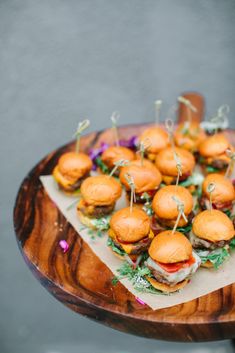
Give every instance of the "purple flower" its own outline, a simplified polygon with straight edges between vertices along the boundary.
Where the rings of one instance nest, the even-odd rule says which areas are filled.
[[[89,156],[92,160],[93,161],[105,151],[109,146],[107,143],[102,142],[100,147],[99,148],[91,149],[89,152]]]
[[[138,143],[138,139],[137,136],[133,136],[127,140],[126,140],[123,139],[119,141],[120,145],[121,146],[129,148],[135,149]]]
[[[146,305],[146,303],[142,300],[140,298],[136,297],[136,301],[140,304],[142,305]]]
[[[66,253],[68,251],[69,247],[69,245],[66,240],[60,240],[59,243],[59,245],[63,251],[63,253]]]

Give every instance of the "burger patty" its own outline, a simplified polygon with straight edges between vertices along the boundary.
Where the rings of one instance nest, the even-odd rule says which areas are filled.
[[[101,218],[111,213],[114,209],[114,204],[101,206],[87,206],[79,204],[78,205],[78,209],[85,215],[92,218]]]
[[[223,203],[212,203],[213,210],[214,209],[215,209],[223,211],[232,210],[233,206],[233,202],[231,201]],[[206,196],[202,196],[199,200],[199,204],[203,211],[209,209],[209,201],[207,197]]]
[[[212,167],[217,169],[222,170],[227,168],[228,164],[226,161],[218,159],[216,159],[212,161],[211,165]]]
[[[147,250],[149,247],[152,240],[152,239],[148,237],[149,238],[145,238],[135,243],[133,243],[131,244],[132,248],[131,252],[128,254],[133,255],[138,255],[143,252]],[[117,241],[113,239],[113,241],[115,245],[118,249],[123,250],[122,245],[122,244]]]
[[[146,203],[146,199],[141,197],[144,193],[140,193],[140,194],[137,193],[135,194],[136,202],[137,203],[145,204]],[[152,199],[157,190],[156,188],[153,193],[153,190],[152,190],[148,192],[145,192],[149,194],[150,198],[151,199]],[[131,197],[131,191],[129,190],[126,191],[127,195],[129,201]]]
[[[229,244],[231,240],[232,239],[228,240],[224,241],[224,240],[217,242],[212,242],[208,240],[202,239],[198,237],[191,231],[189,237],[189,239],[194,249],[201,249],[214,250],[218,248],[222,248],[226,245],[230,245]]]
[[[161,218],[157,218],[153,217],[152,224],[153,222],[153,226],[155,222],[156,223],[156,226],[159,222],[160,226],[166,227],[169,227],[169,220],[167,219]],[[195,215],[193,211],[188,215],[186,216],[188,221],[187,225],[188,224],[191,223]]]
[[[89,177],[90,173],[86,173],[85,175],[76,181],[72,184],[65,187],[59,182],[58,181],[59,188],[66,191],[70,191],[73,192],[79,189],[83,181],[88,177]]]

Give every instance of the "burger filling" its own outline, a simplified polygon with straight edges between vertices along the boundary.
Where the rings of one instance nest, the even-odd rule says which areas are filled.
[[[115,234],[111,228],[108,232],[109,236],[107,245],[111,247],[113,251],[122,256],[126,254],[131,255],[138,255],[142,253],[148,249],[154,235],[152,231],[145,237],[137,242],[132,243],[128,242],[121,241]]]
[[[177,220],[172,220],[161,218],[157,218],[153,216],[151,220],[151,228],[155,235],[159,233],[163,230],[167,229],[171,229],[174,227],[170,226]],[[178,226],[177,231],[187,234],[191,231],[192,226],[191,223],[194,217],[195,216],[193,210],[187,217],[188,223],[183,227],[179,227]]]
[[[84,199],[81,199],[78,204],[77,207],[78,210],[82,212],[85,216],[92,218],[100,218],[110,214],[114,209],[115,204],[98,206],[89,205]]]
[[[173,286],[191,277],[192,274],[196,272],[201,263],[200,257],[194,252],[193,252],[191,257],[186,261],[179,262],[166,264],[158,262],[149,257],[145,263],[148,268],[149,268],[151,272],[153,277],[159,282],[166,284],[170,286]]]
[[[81,183],[88,177],[90,173],[89,172],[87,173],[83,176],[82,177],[75,180],[70,179],[65,176],[61,174],[57,165],[57,167],[54,168],[53,175],[60,189],[69,192],[73,192],[73,193],[80,190]]]
[[[233,208],[233,201],[229,201],[227,202],[213,202],[212,205],[213,209],[216,209],[226,213],[230,216]],[[203,210],[209,210],[210,208],[210,202],[208,198],[205,195],[201,197],[199,201],[200,206],[202,209]]]
[[[224,159],[224,153],[220,155],[222,157],[218,156],[211,158],[205,158],[201,156],[199,160],[200,164],[205,165],[206,165],[206,168],[207,172],[212,173],[214,173],[225,170],[228,166],[228,162]]]
[[[154,196],[157,190],[158,189],[153,189],[155,190],[150,190],[146,192],[139,193],[135,193],[136,203],[138,203],[145,204],[148,199],[153,199]],[[130,201],[131,195],[131,191],[127,190],[127,196]]]
[[[189,237],[189,239],[193,247],[201,259],[202,263],[203,264],[207,262],[209,262],[216,268],[218,268],[229,256],[229,247],[234,248],[235,244],[234,243],[234,238],[229,240],[223,240],[216,242],[212,242],[208,240],[202,239],[198,237],[191,231]]]

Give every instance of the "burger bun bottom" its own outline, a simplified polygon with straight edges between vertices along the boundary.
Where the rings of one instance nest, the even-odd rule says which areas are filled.
[[[185,280],[173,286],[170,286],[164,283],[159,282],[153,278],[149,277],[146,277],[147,279],[154,288],[165,293],[172,293],[177,291],[185,287],[189,281],[189,279],[185,279]]]

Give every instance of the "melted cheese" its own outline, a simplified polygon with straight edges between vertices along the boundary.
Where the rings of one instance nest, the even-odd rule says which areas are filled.
[[[63,186],[65,188],[71,186],[71,181],[67,180],[59,171],[58,166],[56,166],[53,171],[53,176],[57,182]]]
[[[193,251],[193,256],[195,260],[195,262],[190,266],[184,267],[180,269],[180,270],[176,272],[170,273],[165,270],[153,260],[149,257],[146,262],[149,266],[164,276],[164,277],[168,282],[173,284],[178,283],[189,277],[191,275],[196,272],[201,263],[200,257],[194,252]]]
[[[163,175],[162,177],[163,181],[166,185],[170,185],[175,181],[175,177],[168,176],[164,175],[166,176]]]
[[[132,244],[124,244],[119,242],[121,241],[118,241],[113,230],[109,229],[108,233],[111,238],[119,244],[120,244],[120,245],[127,254],[130,254],[134,248],[134,245]],[[154,234],[151,229],[148,235],[148,236],[151,240],[154,236]]]

